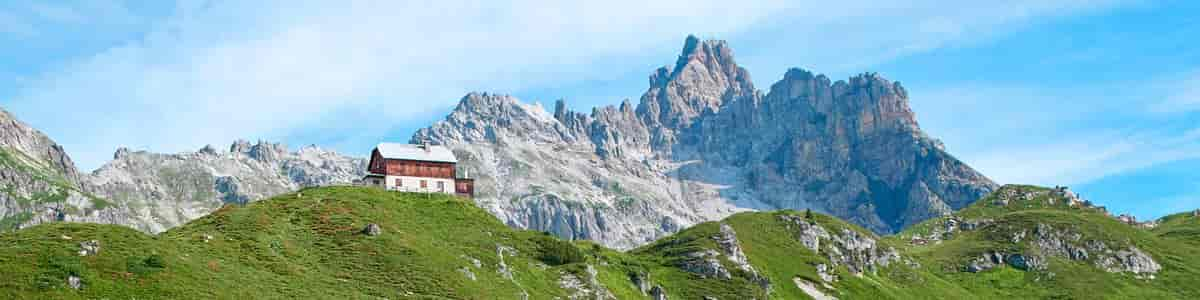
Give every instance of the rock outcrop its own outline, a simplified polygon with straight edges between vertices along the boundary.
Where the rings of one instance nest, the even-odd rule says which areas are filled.
[[[868,272],[876,272],[879,268],[888,266],[894,263],[902,262],[912,265],[914,261],[904,260],[895,248],[878,246],[875,238],[847,228],[832,231],[819,224],[794,215],[782,215],[778,218],[795,233],[795,238],[800,241],[802,245],[818,254],[824,255],[828,260],[828,264],[818,264],[816,268],[820,277],[827,282],[837,281],[838,277],[834,272],[838,266],[844,266],[853,275],[861,275]]]
[[[84,176],[84,184],[96,195],[120,204],[131,217],[119,223],[149,232],[160,232],[204,215],[226,204],[242,204],[306,187],[351,183],[365,174],[365,159],[348,157],[313,146],[307,146],[290,153],[285,146],[278,143],[237,141],[226,151],[219,151],[209,145],[195,152],[175,154],[160,154],[121,148],[114,155],[114,159],[89,175]]]
[[[978,216],[974,218],[961,218],[957,215],[946,217],[939,222],[942,226],[933,226],[930,234],[911,237],[915,245],[952,239],[961,234],[978,234],[1008,246],[985,251],[969,261],[962,267],[965,271],[975,273],[1006,265],[1025,271],[1045,271],[1049,269],[1050,258],[1059,258],[1064,261],[1090,264],[1109,273],[1128,273],[1138,278],[1151,279],[1163,268],[1152,256],[1141,249],[1130,239],[1116,239],[1111,236],[1110,229],[1098,225],[1086,226],[1047,222],[1053,220],[1040,220],[1036,223],[1001,221],[992,218],[1005,218],[1006,214],[993,211],[981,218],[977,211],[958,213]],[[1103,222],[1118,222],[1118,226],[1132,225],[1137,227],[1140,223],[1117,219],[1112,220],[1103,208],[1094,206],[1065,187],[1045,188],[1012,185],[1003,187],[992,195],[989,208],[1019,212],[1042,209],[1047,210],[1057,209],[1076,214],[1083,218],[1098,218]]]
[[[63,148],[41,133],[0,110],[0,188],[0,229],[13,229],[52,221],[85,222],[125,225],[150,233],[160,232],[204,215],[228,203],[241,204],[306,187],[351,183],[365,172],[365,160],[348,157],[312,146],[302,148],[296,152],[290,152],[281,144],[261,142],[254,144],[244,141],[235,142],[226,153],[208,145],[196,152],[173,154],[159,154],[122,148],[117,150],[112,161],[90,174],[80,174]]]
[[[598,270],[593,266],[589,264],[584,271],[587,280],[582,280],[574,274],[570,273],[564,273],[560,279],[559,284],[563,289],[572,292],[566,299],[579,300],[599,300],[616,299],[616,297],[602,285],[598,279]]]
[[[599,107],[586,114],[569,110],[562,99],[556,102],[552,113],[537,104],[525,104],[510,96],[482,93],[467,94],[447,118],[417,132],[411,140],[448,145],[460,156],[460,166],[476,177],[476,202],[513,226],[551,232],[565,238],[594,240],[619,248],[631,248],[695,223],[719,219],[742,210],[810,208],[849,220],[877,232],[888,233],[962,207],[994,189],[996,185],[946,152],[940,142],[922,133],[908,104],[908,92],[900,85],[871,72],[840,82],[794,68],[766,92],[755,89],[746,70],[737,65],[730,47],[724,41],[703,41],[689,36],[675,65],[657,69],[650,77],[650,86],[636,105],[627,100],[616,106]]]
[[[39,131],[18,120],[6,111],[0,109],[0,230],[16,229],[42,223],[58,221],[73,221],[117,224],[128,217],[114,207],[113,203],[99,199],[87,193],[87,186],[82,183],[81,176],[62,147]]]
[[[704,278],[712,278],[726,280],[732,279],[732,274],[721,263],[718,259],[721,257],[720,253],[715,250],[708,249],[706,250],[692,252],[685,255],[685,259],[678,266],[684,271],[698,275]]]

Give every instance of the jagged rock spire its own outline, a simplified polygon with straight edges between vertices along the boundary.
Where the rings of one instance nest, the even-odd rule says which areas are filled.
[[[754,89],[747,71],[737,65],[731,49],[725,41],[717,40],[702,41],[694,36],[688,36],[674,67],[670,69],[660,67],[650,78],[651,86],[641,99],[637,112],[656,137],[653,146],[657,149],[667,149],[675,140],[676,131],[690,126],[695,118],[708,111],[719,111],[725,103],[752,97]]]
[[[723,216],[714,206],[752,204],[752,208],[811,208],[847,219],[877,232],[890,232],[970,203],[995,187],[992,182],[953,157],[918,128],[905,88],[874,73],[866,73],[838,82],[802,69],[791,69],[765,93],[755,89],[746,70],[737,65],[731,48],[723,41],[687,37],[674,65],[661,68],[650,75],[650,85],[636,106],[630,102],[594,108],[587,114],[570,111],[565,100],[557,100],[551,113],[508,97],[476,93],[468,94],[448,118],[416,133],[413,139],[431,138],[483,161],[463,163],[480,178],[477,186],[496,187],[477,194],[500,216],[516,226],[630,246],[629,238],[640,238]],[[614,203],[610,197],[632,197],[638,197],[627,210],[602,212],[578,208],[562,202]],[[635,224],[630,228],[606,228],[614,224]],[[529,203],[511,199],[537,199]]]

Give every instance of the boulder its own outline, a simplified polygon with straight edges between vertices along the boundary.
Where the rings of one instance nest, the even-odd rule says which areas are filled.
[[[363,234],[370,236],[377,236],[381,234],[382,234],[382,230],[380,226],[376,224],[372,223],[366,226],[362,231]]]
[[[458,270],[458,271],[464,275],[467,278],[472,281],[476,281],[477,279],[476,275],[467,267],[463,267]]]
[[[84,241],[79,244],[80,248],[79,252],[78,252],[80,256],[90,256],[98,254],[101,248],[99,241],[95,240]]]
[[[1036,256],[1027,256],[1020,254],[1012,254],[1007,257],[1007,261],[1010,266],[1025,271],[1036,271],[1045,270],[1047,266],[1046,262],[1043,258]]]
[[[649,273],[632,273],[629,275],[631,281],[636,288],[644,295],[650,295],[648,294],[651,290]]]
[[[654,286],[650,291],[650,296],[655,300],[668,300],[668,296],[664,290],[661,286]]]
[[[67,278],[67,282],[68,286],[72,289],[78,290],[82,288],[83,286],[82,279],[79,277],[72,275]]]

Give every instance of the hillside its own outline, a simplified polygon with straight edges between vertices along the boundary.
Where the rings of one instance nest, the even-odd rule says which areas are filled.
[[[283,195],[242,207],[229,206],[178,228],[153,236],[122,227],[90,224],[57,223],[38,226],[0,236],[0,276],[11,279],[0,284],[4,298],[78,297],[83,298],[174,298],[174,294],[189,298],[395,298],[399,297],[519,299],[524,291],[536,300],[571,294],[558,283],[571,275],[575,284],[588,288],[591,278],[585,264],[551,267],[538,263],[540,243],[558,242],[539,233],[512,230],[472,204],[450,197],[395,193],[359,188],[321,188]],[[627,276],[615,268],[600,268],[595,278],[606,281]],[[81,245],[97,240],[100,251],[81,257]],[[632,292],[632,285],[614,285],[609,291],[621,296]],[[379,225],[380,235],[372,236],[362,232],[369,222]],[[68,277],[79,277],[80,290],[70,289]]]
[[[1122,222],[1106,213],[1103,208],[1081,201],[1068,191],[1030,186],[1007,186],[952,216],[928,221],[894,237],[898,242],[909,241],[905,251],[922,260],[928,270],[945,270],[960,269],[968,272],[945,272],[941,277],[965,287],[975,294],[997,297],[1040,298],[1078,298],[1090,294],[1094,298],[1167,298],[1186,299],[1200,296],[1200,253],[1196,247],[1196,236],[1173,236]]]
[[[739,213],[719,222],[705,222],[626,253],[585,242],[566,242],[539,232],[512,229],[470,202],[456,198],[349,187],[312,188],[241,206],[227,206],[211,214],[156,236],[117,226],[67,223],[45,224],[0,235],[0,289],[2,298],[352,298],[507,299],[793,299],[828,297],[844,299],[1001,298],[1126,298],[1185,299],[1200,296],[1200,254],[1194,235],[1170,234],[1197,222],[1192,214],[1172,216],[1153,231],[1125,224],[1056,190],[1025,186],[1007,186],[953,216],[928,221],[894,236],[881,238],[867,230],[826,215],[793,211]],[[368,224],[377,224],[378,235],[367,234]]]

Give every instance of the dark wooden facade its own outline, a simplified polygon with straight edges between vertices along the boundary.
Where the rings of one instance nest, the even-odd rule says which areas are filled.
[[[368,171],[375,174],[398,176],[437,178],[456,179],[456,175],[455,164],[442,162],[432,162],[405,160],[389,159],[384,159],[377,150],[373,152]]]

